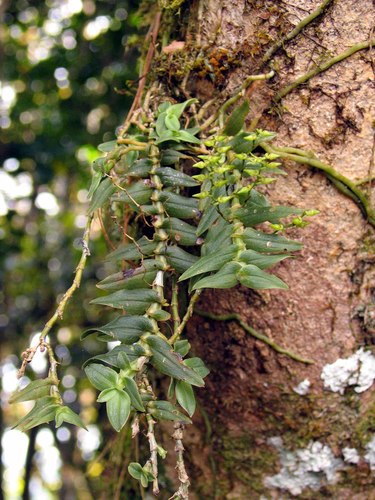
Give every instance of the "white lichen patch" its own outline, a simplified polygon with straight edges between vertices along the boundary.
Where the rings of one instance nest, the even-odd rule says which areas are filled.
[[[335,457],[331,449],[327,446],[318,441],[312,442],[304,449],[299,449],[293,452],[284,449],[280,444],[280,439],[271,438],[268,442],[272,445],[276,445],[280,455],[281,469],[279,473],[273,476],[266,477],[264,483],[267,488],[276,488],[289,491],[293,496],[301,494],[305,488],[310,488],[317,491],[324,483],[332,484],[336,483],[338,479],[338,471],[343,468],[343,463],[341,459]]]
[[[324,386],[334,392],[344,393],[346,387],[350,386],[354,386],[354,390],[358,393],[364,392],[373,384],[375,377],[375,357],[370,351],[366,351],[362,348],[348,358],[344,359],[339,359],[333,363],[325,365],[322,371],[321,377],[324,382]]]
[[[366,448],[367,452],[364,456],[365,461],[369,464],[370,468],[370,469],[375,471],[375,436],[373,436],[373,437],[368,444],[367,442]]]
[[[293,389],[294,392],[302,396],[302,395],[306,395],[309,391],[311,384],[311,382],[307,379],[305,379],[301,382],[295,387]]]
[[[342,451],[344,459],[345,462],[353,464],[358,464],[360,460],[360,456],[355,448],[345,447]]]

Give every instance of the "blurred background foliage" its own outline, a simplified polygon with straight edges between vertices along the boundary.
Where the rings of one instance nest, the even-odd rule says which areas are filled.
[[[10,428],[30,407],[26,404],[7,406],[8,395],[17,387],[17,369],[20,363],[20,354],[33,340],[53,312],[60,297],[71,283],[81,250],[80,240],[86,220],[87,194],[91,173],[91,163],[98,155],[96,144],[115,138],[115,128],[123,121],[137,85],[139,46],[146,29],[138,9],[138,1],[124,0],[1,0],[0,7],[1,23],[0,142],[0,307],[2,394],[1,434],[2,450],[2,488],[5,499],[36,498],[40,500],[52,498],[94,498],[103,487],[103,461],[92,461],[104,444],[104,431],[95,409],[96,394],[83,377],[80,368],[83,362],[98,349],[96,343],[81,343],[79,339],[84,328],[107,318],[98,318],[97,308],[87,305],[95,295],[95,284],[103,275],[104,259],[107,249],[98,224],[93,227],[90,258],[81,288],[68,306],[64,318],[51,334],[62,368],[63,399],[76,411],[80,410],[90,432],[66,426],[56,430],[48,425],[27,435]],[[44,375],[47,368],[45,357],[39,353],[20,382],[22,388],[30,379]],[[106,498],[116,498],[118,485],[107,485]],[[112,466],[118,468],[117,479],[122,472],[122,459]],[[121,457],[124,439],[116,455]]]

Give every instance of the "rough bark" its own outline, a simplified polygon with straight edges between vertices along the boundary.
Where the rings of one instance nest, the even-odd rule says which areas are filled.
[[[218,292],[205,291],[198,306],[217,314],[236,312],[248,323],[281,345],[315,361],[314,365],[306,366],[277,353],[245,332],[236,322],[211,321],[195,315],[187,331],[196,353],[203,358],[211,369],[206,388],[199,392],[201,409],[186,439],[193,489],[197,498],[258,499],[263,498],[292,498],[291,491],[265,487],[265,478],[276,474],[280,469],[279,454],[267,439],[276,436],[282,437],[286,450],[304,448],[313,440],[329,445],[335,456],[342,458],[342,447],[355,447],[362,457],[375,425],[373,389],[358,395],[350,388],[342,395],[324,390],[321,374],[324,365],[349,356],[361,346],[374,344],[374,232],[355,203],[337,190],[324,174],[306,166],[288,162],[284,164],[289,175],[268,189],[275,202],[321,210],[308,227],[289,234],[304,243],[304,249],[298,257],[279,264],[277,274],[289,284],[291,290],[252,292],[244,288]],[[270,81],[253,84],[247,92],[252,106],[248,124],[259,117],[258,127],[278,132],[276,144],[311,150],[321,159],[354,181],[374,175],[374,50],[362,50],[308,81],[291,92],[275,107],[273,99],[278,91],[312,68],[355,44],[372,38],[375,15],[371,0],[338,0],[329,4],[323,14],[271,57],[277,75]],[[190,5],[187,38],[193,40],[200,36],[204,54],[208,57],[225,48],[226,67],[213,78],[192,73],[187,87],[204,98],[213,93],[219,99],[230,94],[248,75],[270,69],[260,61],[271,44],[290,31],[319,5],[319,1],[301,0],[287,1],[204,0]],[[362,458],[358,465],[346,464],[338,474],[337,484],[331,484],[323,476],[320,490],[304,489],[298,498],[373,498],[374,492],[369,465]],[[292,389],[307,377],[311,383],[311,390],[304,396],[297,395]],[[363,185],[364,191],[371,195],[371,183]]]

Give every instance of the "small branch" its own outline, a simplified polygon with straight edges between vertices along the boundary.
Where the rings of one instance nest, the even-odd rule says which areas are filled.
[[[178,309],[178,285],[177,280],[175,276],[173,276],[172,281],[172,294],[171,305],[172,315],[174,327],[173,329],[174,333],[176,333],[179,327],[181,322]]]
[[[157,12],[154,19],[152,26],[150,28],[150,32],[151,38],[142,73],[139,80],[139,84],[134,100],[123,125],[121,134],[124,136],[130,124],[133,117],[134,113],[139,106],[143,92],[146,82],[146,78],[150,68],[154,53],[161,20],[161,12]]]
[[[169,343],[172,345],[178,340],[186,325],[193,313],[195,304],[199,298],[201,291],[202,290],[196,290],[192,296],[189,303],[187,310],[179,326],[172,336],[169,340]]]
[[[106,241],[109,247],[112,251],[115,250],[115,247],[111,240],[105,227],[103,218],[102,214],[102,210],[100,207],[97,212],[98,213],[98,217],[101,230]]]
[[[272,57],[285,43],[290,41],[293,39],[309,24],[322,14],[332,1],[333,0],[324,0],[321,5],[318,6],[318,8],[305,18],[290,32],[286,35],[278,40],[275,44],[271,46],[264,56],[262,60],[263,64],[269,62]]]
[[[232,95],[219,109],[216,113],[215,113],[209,118],[201,125],[201,130],[206,130],[210,125],[216,121],[218,116],[222,127],[224,114],[228,107],[236,103],[243,95],[245,91],[250,85],[252,82],[256,81],[269,79],[274,76],[275,72],[273,70],[268,73],[256,75],[250,75],[246,78],[242,84]]]
[[[89,215],[82,240],[82,245],[83,249],[81,258],[75,272],[75,276],[72,284],[70,288],[66,291],[55,312],[48,322],[47,322],[42,331],[40,335],[40,340],[44,342],[47,335],[58,319],[62,319],[65,308],[68,302],[76,290],[80,285],[84,268],[85,268],[87,257],[90,256],[90,251],[88,246],[89,240],[90,231],[93,215]]]
[[[344,52],[322,64],[317,66],[313,69],[300,77],[290,84],[286,86],[277,93],[274,99],[275,102],[278,102],[288,94],[300,85],[305,83],[312,78],[317,75],[327,70],[335,64],[349,57],[359,51],[362,50],[371,48],[375,43],[375,39],[365,42],[359,43],[351,47]]]
[[[375,211],[370,207],[370,202],[363,192],[358,186],[357,184],[338,172],[332,167],[311,156],[305,156],[301,150],[298,155],[296,152],[300,150],[293,148],[295,154],[286,151],[292,148],[285,148],[261,144],[261,146],[267,153],[275,153],[280,157],[294,161],[298,163],[305,164],[323,171],[326,175],[342,193],[354,200],[368,220],[371,225],[375,227]]]
[[[183,454],[184,450],[183,441],[183,435],[184,425],[178,422],[173,425],[175,430],[172,436],[175,441],[175,450],[177,455],[176,466],[178,474],[178,478],[181,484],[178,490],[169,500],[175,499],[184,500],[188,500],[189,496],[189,489],[190,483],[188,475],[186,471]]]
[[[158,471],[157,448],[157,443],[155,437],[154,430],[154,426],[155,422],[150,414],[147,414],[146,416],[148,424],[148,431],[147,436],[149,441],[150,453],[150,460],[153,474],[155,479],[153,481],[153,495],[159,495],[158,476]]]
[[[252,335],[256,339],[260,340],[269,346],[274,350],[279,353],[285,355],[291,359],[298,362],[306,364],[314,364],[314,361],[309,359],[303,358],[296,354],[290,351],[285,349],[277,344],[266,336],[258,332],[242,320],[241,316],[239,314],[233,313],[225,315],[216,315],[212,313],[199,310],[196,310],[196,313],[203,317],[217,321],[237,321],[240,326],[246,331]]]

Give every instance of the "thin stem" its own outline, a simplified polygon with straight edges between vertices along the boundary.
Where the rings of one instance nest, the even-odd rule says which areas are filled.
[[[232,95],[228,100],[226,100],[216,113],[215,113],[209,118],[201,125],[201,130],[205,130],[213,123],[219,118],[222,127],[224,119],[224,114],[228,107],[236,103],[243,95],[245,91],[250,85],[254,81],[270,79],[274,76],[275,73],[272,69],[270,72],[262,74],[256,75],[250,75],[246,78],[242,84]]]
[[[155,422],[150,414],[147,414],[146,417],[148,424],[148,431],[147,436],[149,441],[150,453],[150,459],[152,470],[154,476],[153,485],[153,495],[159,495],[158,476],[158,471],[157,448],[157,443],[155,437],[154,428]]]
[[[82,245],[83,249],[81,258],[75,271],[75,276],[72,284],[68,290],[66,291],[57,308],[54,314],[46,324],[43,329],[40,335],[40,339],[44,341],[49,332],[54,325],[58,319],[62,319],[65,308],[68,302],[76,290],[80,285],[84,269],[86,264],[87,258],[91,254],[88,245],[91,225],[93,217],[92,213],[88,218],[82,240]]]
[[[282,37],[274,44],[270,47],[264,56],[262,60],[263,64],[269,62],[272,57],[285,43],[290,41],[296,37],[304,28],[322,14],[332,1],[333,0],[324,0],[318,7],[318,8],[300,22],[293,30],[283,37]]]
[[[91,224],[93,218],[93,214],[88,217],[82,241],[82,245],[83,249],[81,258],[75,272],[75,276],[72,284],[68,290],[66,291],[55,312],[45,325],[40,335],[38,344],[34,347],[28,347],[22,354],[22,363],[17,375],[20,379],[24,374],[27,366],[33,359],[38,349],[43,352],[47,349],[50,365],[50,375],[54,381],[54,386],[56,386],[56,393],[58,396],[58,391],[57,387],[59,382],[57,375],[57,367],[58,363],[54,356],[53,350],[50,344],[46,340],[47,335],[58,319],[62,319],[65,308],[69,300],[80,285],[84,268],[85,268],[87,257],[91,254],[88,246]]]
[[[278,102],[288,94],[300,85],[305,83],[312,78],[317,75],[327,70],[335,64],[349,57],[359,51],[362,50],[371,48],[375,43],[375,39],[373,39],[368,41],[356,44],[337,56],[317,66],[313,69],[303,75],[290,84],[286,86],[277,93],[274,99],[275,102]]]
[[[175,276],[173,276],[172,281],[172,294],[171,305],[172,315],[174,326],[174,330],[173,328],[174,333],[176,333],[180,324],[181,320],[179,315],[178,306],[178,285],[177,280]]]
[[[262,341],[269,346],[274,350],[279,353],[285,355],[291,359],[295,361],[300,362],[306,364],[314,364],[314,361],[309,359],[303,358],[296,354],[290,351],[285,349],[270,339],[266,336],[258,332],[249,325],[243,321],[240,315],[235,313],[231,313],[226,315],[216,315],[212,313],[199,310],[196,310],[196,313],[203,317],[217,321],[236,321],[243,329],[249,333],[255,338]]]
[[[280,157],[294,161],[298,163],[305,164],[323,171],[341,192],[354,200],[366,216],[369,223],[375,227],[375,212],[371,207],[370,202],[363,192],[358,186],[357,184],[338,172],[332,167],[311,156],[304,156],[301,152],[298,154],[289,153],[285,148],[267,145],[263,143],[261,146],[266,152],[276,154]]]
[[[145,61],[144,67],[141,74],[137,91],[134,100],[123,125],[122,130],[122,134],[124,135],[129,127],[134,114],[138,107],[139,107],[142,96],[146,82],[146,78],[150,68],[154,53],[161,20],[161,12],[157,12],[154,19],[153,23],[150,28],[150,32],[151,38]]]
[[[183,441],[183,435],[184,425],[178,422],[174,424],[174,432],[172,436],[175,441],[175,451],[177,455],[176,464],[178,474],[178,478],[180,482],[180,486],[178,490],[170,499],[188,500],[189,496],[189,489],[190,483],[188,475],[186,471],[183,454],[184,450]]]
[[[193,313],[195,304],[199,298],[200,294],[201,294],[201,290],[196,290],[192,296],[189,303],[187,310],[179,326],[172,336],[169,340],[169,343],[172,345],[178,340],[186,325]]]

